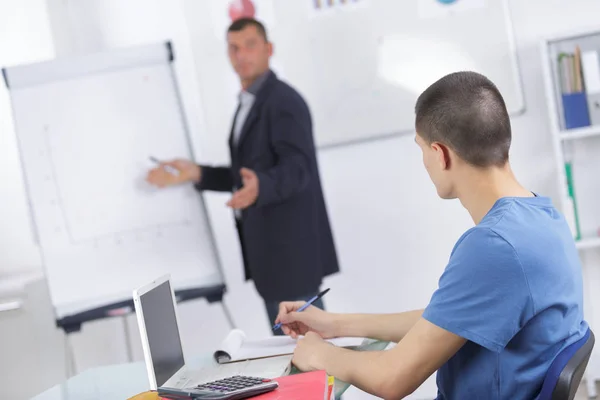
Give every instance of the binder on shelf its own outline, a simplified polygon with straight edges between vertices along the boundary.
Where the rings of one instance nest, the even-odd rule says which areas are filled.
[[[590,116],[588,110],[588,100],[585,92],[577,92],[575,93],[563,94],[562,99],[565,127],[567,129],[585,127],[590,125]]]
[[[581,72],[582,60],[581,51],[577,46],[574,54],[566,53],[560,53],[558,57],[558,66],[563,113],[565,125],[565,129],[570,129],[584,127],[590,125],[590,117],[588,107],[588,101],[586,93],[584,90],[583,78]]]

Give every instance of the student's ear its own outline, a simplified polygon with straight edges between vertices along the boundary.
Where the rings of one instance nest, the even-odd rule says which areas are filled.
[[[440,169],[445,170],[449,169],[451,164],[451,159],[450,150],[447,146],[443,144],[438,142],[434,142],[431,146],[435,152],[437,161]]]

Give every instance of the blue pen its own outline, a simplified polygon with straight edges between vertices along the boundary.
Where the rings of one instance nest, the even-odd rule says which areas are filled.
[[[309,300],[295,312],[301,312],[303,311],[310,306],[316,301],[323,297],[330,289],[328,288],[323,291]],[[281,328],[282,324],[278,323],[271,329],[276,330],[280,328]]]

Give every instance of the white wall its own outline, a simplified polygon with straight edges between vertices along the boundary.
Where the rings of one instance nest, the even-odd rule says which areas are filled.
[[[439,200],[421,165],[420,154],[410,135],[388,140],[323,151],[319,154],[322,177],[341,262],[342,273],[327,280],[325,286],[333,288],[326,300],[328,309],[340,311],[391,312],[426,306],[455,241],[472,223],[458,202]],[[64,1],[48,0],[57,55],[65,55],[172,38],[189,59],[192,68],[220,57],[215,63],[225,64],[225,51],[202,54],[202,36],[213,28],[194,24],[195,16],[202,11],[205,3],[192,0],[137,0],[126,2],[115,0]],[[521,182],[532,190],[555,198],[558,194],[542,79],[538,43],[543,37],[578,27],[593,27],[599,24],[600,3],[593,0],[511,0],[527,109],[525,114],[513,119],[513,145],[511,155],[513,167]],[[229,288],[226,300],[238,325],[253,335],[268,334],[267,322],[260,301],[251,284],[242,282],[242,269],[238,245],[230,213],[224,206],[228,196],[209,194],[207,200]],[[14,141],[0,147],[7,155],[0,160],[13,159],[2,170],[3,205],[0,247],[10,249],[10,259],[0,252],[0,264],[29,265],[36,263],[34,247],[27,230],[15,237],[5,227],[25,227],[28,223]],[[118,319],[90,324],[75,339],[78,365],[81,369],[97,365],[124,361],[121,326]],[[195,302],[181,306],[182,330],[188,353],[196,353],[210,348],[226,330],[219,308]],[[203,161],[227,162],[226,129],[205,132],[196,142]],[[187,79],[202,90],[203,80],[212,78],[188,72]],[[198,111],[196,124],[200,128],[215,125]],[[587,257],[593,265],[598,263],[597,253]],[[130,320],[133,336],[137,339],[136,323]],[[221,94],[228,97],[236,89],[229,87]],[[14,200],[4,206],[5,192]],[[347,398],[366,398],[354,391]],[[135,355],[140,358],[139,346],[135,340]],[[433,396],[429,385],[424,392],[427,397]],[[442,216],[451,222],[441,223]],[[195,99],[200,107],[202,99]],[[600,278],[592,276],[596,284]]]
[[[17,299],[23,295],[23,286],[27,280],[33,279],[41,273],[41,263],[39,251],[34,246],[28,207],[21,177],[20,164],[16,138],[13,127],[7,89],[3,80],[0,84],[0,303]],[[61,378],[61,364],[52,363],[57,374],[39,369],[44,356],[37,353],[37,345],[43,346],[47,338],[40,340],[31,312],[27,302],[20,310],[0,312],[0,359],[12,361],[0,363],[0,382],[10,398],[24,398],[25,393],[34,394],[30,391],[23,391],[23,377],[28,375],[32,377],[34,382],[31,386],[39,390]],[[45,0],[9,0],[0,2],[0,67],[48,59],[54,57],[54,50]]]
[[[0,274],[8,273],[39,268],[41,264],[39,252],[33,245],[33,235],[23,183],[21,177],[19,156],[12,121],[8,93],[3,80],[0,89],[0,221],[4,221],[0,225]],[[25,0],[21,1],[0,1],[0,67],[49,59],[55,56],[45,0]]]

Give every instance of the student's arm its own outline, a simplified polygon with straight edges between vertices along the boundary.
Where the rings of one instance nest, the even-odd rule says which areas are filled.
[[[338,314],[336,318],[337,322],[338,337],[362,337],[397,343],[412,329],[422,315],[423,310],[415,310],[406,312],[391,314]]]
[[[311,332],[303,339],[298,342],[293,362],[301,371],[325,370],[328,374],[353,385],[366,392],[385,399],[401,399],[413,392],[463,346],[466,340],[421,318],[399,343],[391,350],[376,352],[359,352],[333,346],[326,342],[317,334]]]
[[[312,306],[300,313],[296,312],[305,302],[282,302],[280,306],[279,314],[276,322],[282,322],[284,333],[293,337],[304,334],[310,330],[317,332],[323,337],[327,338],[340,337],[362,337],[398,343],[421,317],[423,310],[418,310],[392,314],[337,314],[326,312]]]
[[[310,161],[314,156],[314,150],[310,128],[310,116],[306,107],[299,99],[289,97],[276,106],[271,117],[271,146],[278,162],[272,168],[262,171],[255,171],[258,179],[258,197],[256,201],[257,207],[283,202],[304,190],[308,185],[311,173],[310,168]]]

